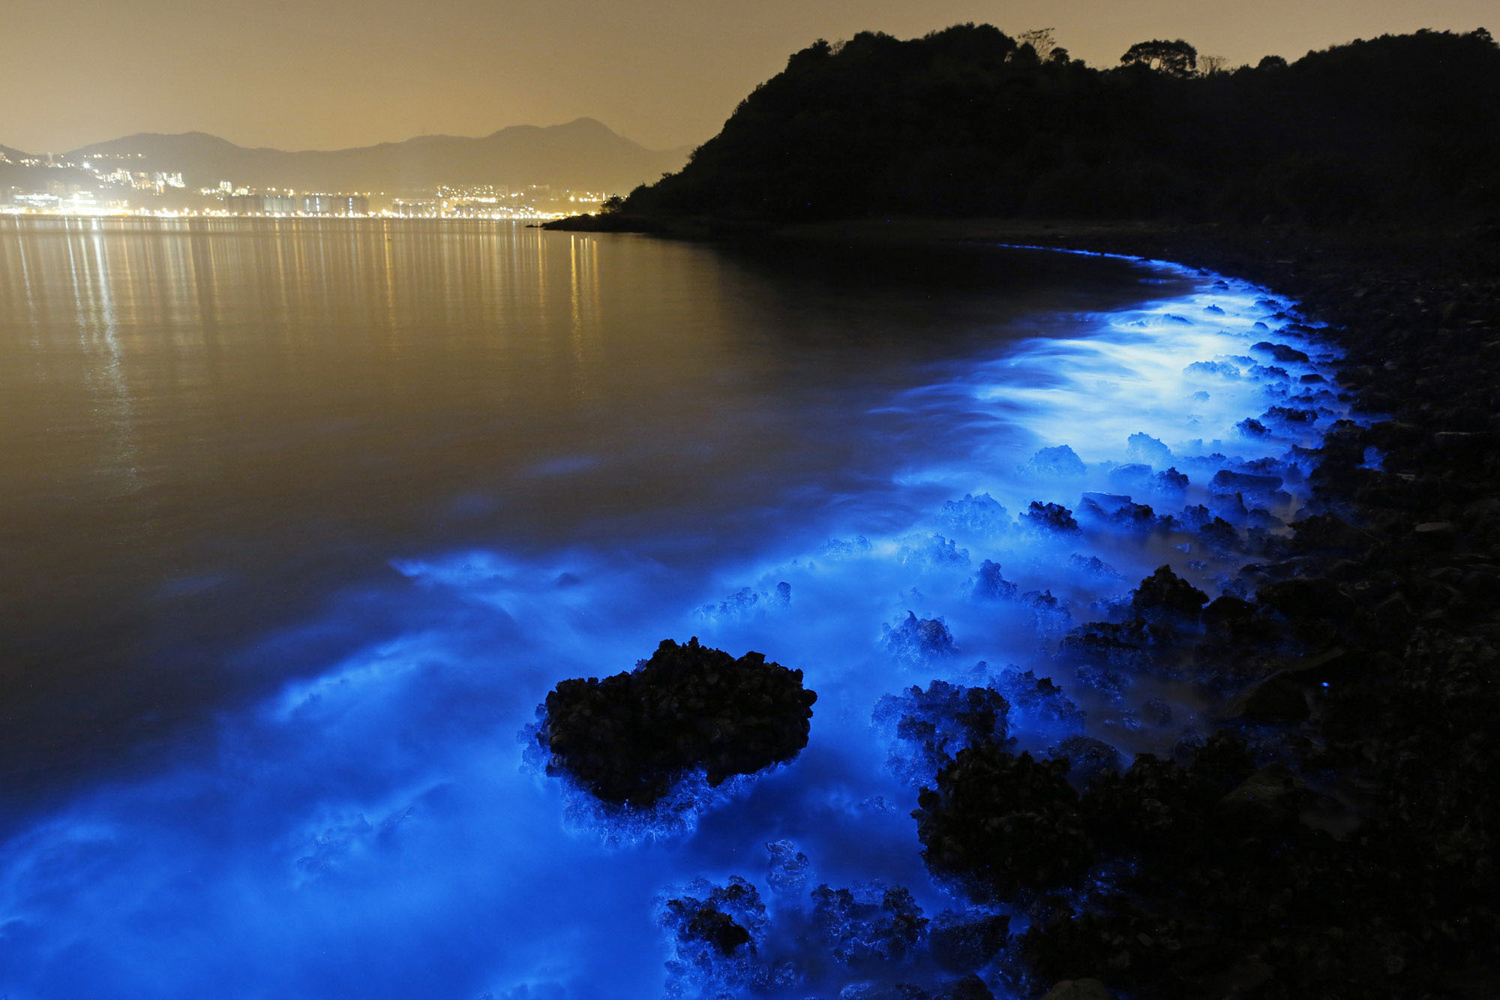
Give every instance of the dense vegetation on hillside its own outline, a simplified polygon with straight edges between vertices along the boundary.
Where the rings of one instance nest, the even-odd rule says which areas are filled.
[[[909,41],[867,32],[835,47],[822,40],[792,56],[786,70],[756,89],[682,171],[633,192],[623,208],[632,215],[792,221],[894,213],[1303,222],[1321,224],[1400,219],[1500,217],[1500,48],[1486,31],[1385,36],[1311,53],[1293,63],[1269,56],[1256,67],[1201,72],[1187,43],[1153,42],[1133,47],[1120,67],[1100,71],[1043,44],[1045,55],[990,26],[962,25]]]

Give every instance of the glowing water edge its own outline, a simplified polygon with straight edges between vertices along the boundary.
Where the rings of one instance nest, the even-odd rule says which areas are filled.
[[[754,521],[736,558],[686,579],[662,561],[597,544],[538,551],[459,550],[395,560],[417,620],[246,709],[224,709],[213,748],[92,789],[14,834],[0,854],[0,987],[11,1000],[81,996],[632,998],[660,996],[868,997],[880,983],[951,981],[920,941],[878,960],[857,917],[838,927],[814,913],[813,891],[822,884],[879,903],[883,887],[904,887],[928,920],[970,904],[925,871],[911,815],[919,783],[933,780],[879,708],[882,697],[939,679],[1007,691],[1017,748],[1042,753],[1079,731],[1129,753],[1168,750],[1188,732],[1214,726],[1188,684],[1140,681],[1053,658],[1070,625],[1099,619],[1163,563],[1213,596],[1236,593],[1245,551],[1206,544],[1198,504],[1232,523],[1241,540],[1284,529],[1306,496],[1304,452],[1348,412],[1329,384],[1333,359],[1283,298],[1236,280],[1155,261],[1144,266],[1179,294],[1115,312],[1036,318],[1056,335],[1006,343],[997,354],[951,358],[881,405],[909,434],[873,444],[899,453],[894,473],[860,493],[828,496],[814,519],[825,541],[808,547],[801,526]],[[737,656],[750,649],[800,671],[817,695],[809,745],[792,763],[709,790],[695,782],[648,817],[612,815],[540,768],[526,741],[536,708],[557,680],[625,671],[665,638],[694,637]],[[724,961],[672,942],[666,899],[703,895],[737,875],[754,885],[765,912],[745,916],[761,939],[754,961]],[[1064,531],[1026,514],[1033,500],[1068,507],[1079,528]],[[1054,680],[1063,697],[1039,701],[1025,671]],[[1224,472],[1281,477],[1280,486],[1220,476]],[[1144,520],[1135,503],[1176,521]]]

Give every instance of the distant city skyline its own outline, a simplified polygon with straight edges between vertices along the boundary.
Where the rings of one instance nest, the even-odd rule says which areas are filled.
[[[989,22],[1012,34],[1048,26],[1072,55],[1100,67],[1112,66],[1131,43],[1154,37],[1182,38],[1235,66],[1273,53],[1290,59],[1359,37],[1417,30],[1500,30],[1494,0],[1318,0],[1262,0],[1054,0],[900,2],[896,0],[761,0],[755,4],[707,5],[669,0],[610,5],[599,0],[565,0],[545,5],[493,0],[433,0],[418,6],[395,0],[309,0],[186,6],[166,0],[9,0],[1,34],[0,143],[33,153],[59,152],[137,132],[208,132],[238,144],[291,150],[348,148],[432,134],[481,136],[514,124],[550,125],[589,115],[653,150],[698,144],[711,137],[750,89],[781,70],[789,54],[820,37],[835,41],[868,29],[909,37],[964,21]]]

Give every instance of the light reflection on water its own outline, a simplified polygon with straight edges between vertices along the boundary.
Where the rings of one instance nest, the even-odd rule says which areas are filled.
[[[668,950],[652,910],[657,895],[696,877],[765,879],[765,842],[789,837],[811,856],[817,880],[843,886],[874,877],[909,886],[928,915],[958,903],[924,874],[910,813],[915,793],[885,766],[890,747],[869,721],[879,696],[936,677],[975,678],[1012,663],[1044,669],[1059,624],[1019,603],[971,599],[978,564],[992,558],[1022,590],[1052,589],[1080,622],[1164,561],[1216,595],[1238,567],[1181,535],[1138,537],[1094,527],[1071,539],[1026,532],[1013,519],[1033,499],[1076,505],[1083,491],[1108,491],[1137,431],[1162,440],[1194,483],[1179,504],[1208,499],[1202,486],[1227,459],[1279,456],[1343,412],[1333,401],[1315,426],[1249,439],[1234,427],[1290,391],[1282,380],[1184,372],[1195,361],[1242,357],[1261,338],[1300,344],[1315,354],[1288,377],[1328,367],[1312,346],[1259,327],[1282,325],[1258,289],[1163,266],[984,252],[872,271],[815,260],[777,262],[643,240],[595,240],[505,229],[341,226],[183,231],[157,228],[3,234],[5,351],[30,372],[2,386],[21,395],[26,450],[5,465],[23,488],[6,503],[8,607],[28,570],[49,581],[90,573],[65,609],[118,619],[106,642],[67,644],[38,602],[16,648],[55,655],[60,687],[209,652],[196,677],[155,676],[164,711],[211,717],[213,739],[181,742],[50,807],[16,815],[0,860],[0,986],[14,998],[95,995],[642,997],[660,992]],[[801,668],[819,696],[807,751],[653,839],[618,830],[611,844],[579,800],[525,766],[516,737],[558,678],[623,670],[666,637],[687,637]],[[1129,749],[1161,748],[1198,719],[1184,702],[1171,732],[1129,726],[1131,704],[1110,705],[1059,676],[1089,711],[1089,732]],[[926,661],[893,655],[882,634],[910,612],[947,621],[960,653]],[[1005,520],[945,517],[943,501],[986,491],[1009,510]],[[72,551],[18,545],[71,515],[84,535]],[[1037,448],[1068,444],[1085,464],[1059,474],[1027,462]],[[139,706],[110,679],[96,711],[125,717]],[[1021,745],[1043,749],[1057,732],[1017,714]],[[1111,579],[1068,569],[1071,555],[1098,555],[1120,573]],[[820,971],[790,996],[837,994],[837,971]],[[71,302],[43,277],[78,274]],[[53,338],[70,328],[80,340],[64,355]],[[125,636],[133,655],[105,656]]]

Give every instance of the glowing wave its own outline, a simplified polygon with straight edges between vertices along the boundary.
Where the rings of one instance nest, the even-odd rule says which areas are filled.
[[[1203,503],[1242,531],[1274,530],[1305,502],[1306,449],[1348,411],[1329,386],[1333,356],[1285,301],[1247,284],[1156,262],[1160,274],[1193,279],[1192,294],[1090,319],[1088,337],[1028,341],[991,357],[957,359],[922,388],[886,402],[943,439],[932,462],[922,440],[892,441],[907,458],[879,512],[858,505],[820,551],[786,552],[767,537],[761,560],[723,569],[707,588],[685,584],[658,564],[626,554],[577,550],[529,560],[487,551],[399,563],[423,611],[383,610],[411,628],[248,711],[224,717],[215,751],[145,779],[99,788],[15,837],[0,852],[0,986],[12,1000],[80,995],[133,997],[244,996],[642,997],[703,987],[692,968],[666,977],[671,950],[655,915],[663,894],[694,879],[741,875],[760,886],[773,915],[809,905],[767,877],[789,842],[808,856],[810,885],[856,886],[875,878],[908,887],[927,915],[965,905],[926,876],[909,813],[915,802],[888,729],[871,723],[880,696],[935,679],[1016,685],[1016,670],[1051,676],[1084,711],[1082,730],[1128,752],[1164,747],[1205,720],[1189,692],[1148,686],[1118,696],[1058,670],[1050,652],[1070,623],[1092,619],[1162,562],[1215,595],[1232,589],[1244,556],[1207,547],[1189,525],[1142,531],[1108,519],[1127,496],[1164,514]],[[793,763],[705,798],[692,788],[664,815],[625,829],[525,763],[516,738],[557,679],[626,669],[664,637],[692,636],[736,654],[752,648],[803,672],[818,696],[809,748]],[[1044,749],[1081,723],[1017,704],[1010,727],[1022,748]],[[805,969],[766,995],[837,995],[849,974],[807,955]],[[1281,478],[1263,497],[1232,497],[1209,484],[1222,471]],[[1062,503],[1080,519],[1080,531],[1058,533],[1021,516],[1032,501]],[[1148,696],[1171,702],[1172,725],[1143,725],[1139,711]],[[908,623],[941,620],[948,643],[916,639]]]

